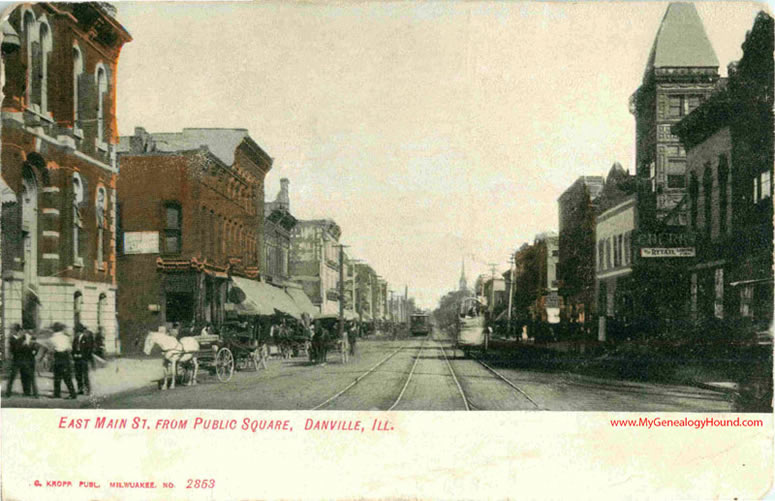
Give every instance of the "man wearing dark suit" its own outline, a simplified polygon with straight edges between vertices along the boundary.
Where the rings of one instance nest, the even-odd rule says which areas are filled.
[[[93,335],[80,323],[76,326],[72,349],[72,355],[74,363],[75,372],[75,376],[79,394],[90,395],[89,362],[92,358],[93,346]]]
[[[6,398],[11,397],[13,384],[18,372],[22,380],[22,385],[24,390],[28,390],[22,368],[20,352],[24,338],[20,324],[13,324],[11,331],[11,337],[9,341],[9,349],[11,357],[8,379],[5,395]]]
[[[38,350],[38,346],[35,338],[30,331],[25,331],[23,335],[20,345],[19,345],[16,357],[20,366],[23,388],[25,396],[31,396],[38,398],[38,391],[35,374],[35,360]]]

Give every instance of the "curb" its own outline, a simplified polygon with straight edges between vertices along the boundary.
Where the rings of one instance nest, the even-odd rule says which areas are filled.
[[[705,383],[697,382],[692,383],[692,385],[698,388],[725,394],[734,395],[738,393],[738,389],[724,387]]]

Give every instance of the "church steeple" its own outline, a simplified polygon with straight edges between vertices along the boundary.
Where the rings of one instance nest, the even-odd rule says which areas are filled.
[[[461,261],[461,275],[459,281],[459,290],[462,291],[466,291],[468,290],[467,285],[467,280],[465,274],[465,268],[464,257]]]

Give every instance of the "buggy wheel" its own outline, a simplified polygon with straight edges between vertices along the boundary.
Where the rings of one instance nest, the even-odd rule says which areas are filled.
[[[221,348],[216,355],[215,364],[216,374],[220,382],[226,382],[230,380],[233,374],[235,366],[234,358],[232,352],[227,348]]]

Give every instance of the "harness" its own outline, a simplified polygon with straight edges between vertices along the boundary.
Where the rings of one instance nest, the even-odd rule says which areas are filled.
[[[177,353],[180,353],[181,356],[187,353],[186,352],[185,349],[180,340],[176,340],[176,346],[172,348],[166,350],[162,350],[162,354],[164,355],[165,359],[169,359],[168,353],[173,356]]]

